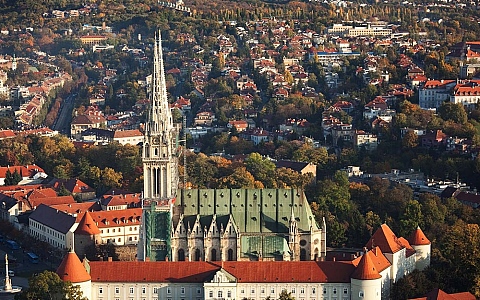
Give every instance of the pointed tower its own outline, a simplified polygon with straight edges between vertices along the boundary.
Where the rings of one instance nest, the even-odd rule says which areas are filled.
[[[84,215],[80,221],[74,233],[74,250],[76,254],[80,257],[85,256],[85,251],[87,247],[101,243],[101,232],[88,211],[86,211]]]
[[[382,277],[372,259],[370,252],[366,252],[361,258],[355,270],[351,276],[351,285],[352,295],[351,299],[364,299],[379,300],[381,299]]]
[[[298,224],[295,218],[293,206],[292,206],[290,219],[289,222],[289,247],[291,252],[290,259],[291,261],[299,260],[299,254],[300,250],[299,246],[298,225]]]
[[[63,259],[60,265],[57,269],[56,272],[63,281],[70,281],[74,286],[78,285],[83,293],[83,296],[88,299],[92,299],[91,277],[78,257],[73,251],[69,251]]]
[[[152,261],[171,260],[170,240],[171,236],[171,222],[172,208],[177,194],[178,180],[177,142],[178,130],[174,127],[172,115],[168,103],[163,62],[163,56],[160,31],[155,38],[153,68],[150,96],[150,105],[147,115],[143,148],[143,155],[144,187],[142,203],[143,212],[142,217],[142,230],[139,243],[138,254],[139,260],[148,260]]]
[[[420,228],[421,227],[417,227],[417,228],[411,235],[408,240],[410,244],[415,251],[415,266],[419,271],[423,270],[430,265],[431,247],[431,243]]]

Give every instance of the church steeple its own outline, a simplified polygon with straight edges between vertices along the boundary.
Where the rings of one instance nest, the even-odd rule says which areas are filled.
[[[143,156],[144,178],[144,199],[155,199],[168,200],[176,197],[176,193],[178,182],[178,172],[176,152],[176,147],[177,131],[173,124],[172,114],[170,110],[167,95],[163,62],[163,56],[160,32],[155,36],[153,66],[153,71],[151,83],[150,100],[150,108],[147,114],[144,143]]]
[[[142,229],[138,246],[138,259],[155,261],[171,259],[170,243],[171,233],[171,222],[172,208],[177,195],[178,177],[177,140],[178,132],[173,123],[172,115],[169,106],[166,89],[161,38],[160,31],[155,37],[153,63],[153,69],[150,94],[150,106],[147,114],[143,147],[143,157],[144,187],[142,203]]]

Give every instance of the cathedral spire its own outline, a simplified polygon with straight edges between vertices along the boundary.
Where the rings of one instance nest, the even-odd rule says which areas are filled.
[[[144,188],[142,200],[142,229],[138,246],[138,256],[140,260],[148,260],[155,261],[171,259],[170,245],[171,229],[171,219],[173,204],[177,196],[178,178],[177,142],[178,134],[177,128],[173,124],[172,114],[169,107],[165,78],[161,36],[160,31],[155,36],[153,51],[153,69],[150,94],[150,106],[147,114],[143,147],[143,154]]]
[[[173,124],[172,114],[169,107],[165,79],[161,35],[159,31],[155,36],[153,64],[153,70],[151,83],[150,100],[150,108],[147,115],[145,131],[143,158],[144,174],[144,199],[150,199],[170,200],[175,198],[178,182],[178,168],[176,154],[176,142],[178,133]]]
[[[166,88],[165,76],[163,58],[163,53],[160,30],[155,36],[153,65],[153,69],[151,87],[151,108],[149,112],[146,131],[151,134],[159,134],[172,129],[173,127],[172,115],[169,106]]]

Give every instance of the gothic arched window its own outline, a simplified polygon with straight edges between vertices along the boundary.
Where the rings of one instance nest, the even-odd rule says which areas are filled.
[[[228,256],[227,260],[229,261],[233,261],[234,259],[233,253],[233,249],[229,249],[228,252]]]
[[[211,252],[211,256],[210,260],[212,261],[216,261],[217,259],[217,251],[216,249],[212,249]]]
[[[185,253],[183,249],[179,249],[178,252],[178,261],[185,261]]]

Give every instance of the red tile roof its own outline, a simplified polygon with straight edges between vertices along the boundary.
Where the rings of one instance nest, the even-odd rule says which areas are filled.
[[[213,278],[213,276],[220,268],[216,265],[205,262],[148,262],[126,261],[104,262],[106,261],[93,261],[89,263],[90,265],[90,274],[93,282],[186,282],[190,283],[197,282],[204,282]]]
[[[476,300],[475,296],[468,292],[464,292],[451,294],[448,294],[441,290],[437,288],[435,288],[435,289],[431,291],[424,297],[412,299],[409,300]]]
[[[402,237],[401,237],[399,238],[398,239],[399,243],[406,249],[406,257],[408,257],[414,254],[415,254],[416,251],[414,250],[408,241],[408,240]]]
[[[33,177],[36,173],[40,172],[44,172],[44,170],[38,166],[36,165],[26,165],[24,166],[14,166],[0,167],[0,178],[5,178],[7,170],[9,170],[13,174],[16,169],[18,173],[22,175],[22,177]]]
[[[398,240],[398,238],[386,224],[382,224],[370,239],[366,245],[367,249],[371,249],[375,246],[379,246],[383,253],[395,253],[399,251],[404,248]]]
[[[96,202],[84,202],[80,203],[76,203],[62,204],[52,205],[51,207],[68,214],[77,214],[82,213],[88,211],[97,211],[101,210],[101,209],[100,205]]]
[[[430,245],[431,243],[420,228],[421,227],[417,227],[417,228],[411,235],[408,240],[411,246],[412,245]]]
[[[340,282],[349,283],[351,274],[355,269],[351,262],[323,262],[307,261],[303,262],[271,261],[252,262],[248,261],[231,261],[216,264],[209,262],[117,262],[90,262],[92,281],[99,282],[203,282],[212,278],[214,274],[222,268],[237,279],[237,282],[247,283],[252,282]]]
[[[387,268],[391,266],[391,264],[388,259],[384,255],[379,247],[376,247],[371,250],[367,252],[366,251],[366,255],[369,255],[374,265],[378,271],[379,272],[381,272]],[[352,261],[353,264],[358,267],[359,263],[360,263],[362,256],[360,256]]]
[[[80,261],[77,255],[73,252],[69,252],[64,258],[60,265],[56,271],[56,272],[60,277],[63,281],[69,281],[73,283],[78,283],[85,282],[91,280],[90,276],[87,272],[83,265]]]
[[[322,262],[310,261],[293,262],[287,261],[263,261],[259,262],[241,261],[228,261],[221,264],[223,269],[235,277],[239,283],[270,282],[314,282],[318,283],[335,282],[350,282],[350,276],[354,270],[354,266],[351,262],[337,261],[326,261]]]
[[[378,270],[376,265],[374,263],[369,252],[373,252],[371,250],[363,255],[362,256],[354,272],[352,273],[351,278],[362,280],[371,280],[380,279],[382,276],[379,274],[380,270]]]
[[[99,229],[95,223],[92,217],[88,211],[86,212],[85,212],[76,230],[75,229],[75,234],[86,235],[94,235],[99,234],[101,233]]]
[[[0,133],[0,139],[8,138],[12,138],[16,136],[14,132],[11,130],[1,130]]]
[[[60,204],[68,204],[75,203],[75,199],[71,195],[69,196],[59,196],[51,197],[37,198],[33,199],[29,198],[28,200],[30,204],[32,209],[34,209],[41,204],[43,204],[49,206]]]
[[[132,137],[143,136],[142,132],[139,131],[141,130],[135,129],[133,130],[116,130],[114,134],[114,139],[117,138],[125,138]]]
[[[104,228],[126,226],[130,226],[134,224],[140,225],[142,212],[142,208],[131,208],[129,209],[120,210],[100,211],[92,212],[90,213],[93,220],[96,224],[98,228]]]

